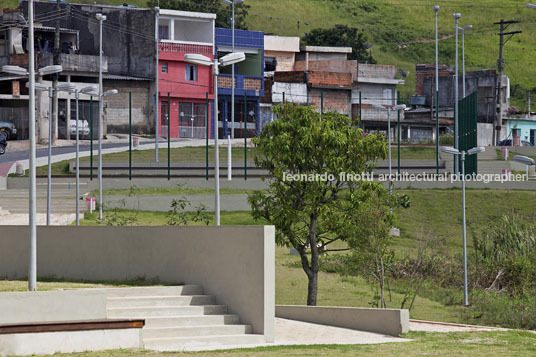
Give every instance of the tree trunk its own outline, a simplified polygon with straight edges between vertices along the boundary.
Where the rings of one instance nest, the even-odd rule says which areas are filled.
[[[316,306],[317,295],[318,285],[318,274],[317,272],[313,272],[312,276],[308,278],[308,290],[307,305],[310,306]]]

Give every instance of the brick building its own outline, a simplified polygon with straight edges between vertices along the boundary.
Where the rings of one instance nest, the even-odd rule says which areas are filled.
[[[243,52],[246,56],[245,60],[235,65],[234,138],[244,138],[244,117],[246,117],[247,129],[247,137],[254,137],[260,132],[260,98],[264,92],[264,79],[263,75],[264,63],[264,33],[256,31],[235,30],[235,52]],[[227,134],[232,135],[232,69],[231,65],[226,67],[220,67],[220,72],[218,86],[219,114],[218,119],[219,137],[227,138]],[[232,29],[216,28],[216,38],[215,42],[218,58],[232,52]],[[244,95],[246,99],[246,106],[244,111]]]

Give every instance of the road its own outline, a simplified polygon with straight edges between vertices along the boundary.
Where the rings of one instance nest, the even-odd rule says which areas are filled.
[[[26,160],[28,159],[28,151],[24,150],[18,151],[9,151],[9,143],[8,145],[8,149],[5,154],[0,156],[0,163],[17,161]],[[59,147],[52,147],[52,156],[58,155],[67,154],[76,152],[76,146],[63,146]],[[124,147],[128,147],[128,142],[108,143],[102,144],[103,149],[115,148]],[[48,157],[48,148],[36,149],[36,157]],[[85,144],[80,146],[80,151],[90,151],[90,144]],[[93,147],[94,153],[96,154],[98,149],[98,145],[95,140]],[[168,143],[166,142],[162,141],[162,143]]]

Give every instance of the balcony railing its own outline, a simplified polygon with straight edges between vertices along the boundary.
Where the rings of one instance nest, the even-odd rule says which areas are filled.
[[[192,53],[210,55],[213,53],[213,48],[209,45],[189,44],[185,43],[163,42],[159,42],[159,48],[161,52],[171,52]]]

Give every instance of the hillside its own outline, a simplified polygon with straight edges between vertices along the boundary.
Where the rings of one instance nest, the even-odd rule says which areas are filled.
[[[437,4],[441,6],[438,18],[438,24],[441,40],[439,44],[440,63],[454,65],[455,60],[454,21],[451,14],[458,12],[462,14],[460,26],[473,25],[473,29],[466,32],[465,40],[466,56],[466,68],[471,69],[496,68],[499,50],[498,25],[493,24],[502,18],[506,20],[513,18],[521,23],[511,26],[510,30],[522,29],[523,33],[515,36],[506,44],[504,52],[505,64],[505,73],[510,77],[512,88],[512,104],[522,109],[526,108],[525,91],[532,90],[534,98],[536,91],[536,10],[526,8],[524,1],[515,0],[437,1],[413,0],[295,0],[291,2],[286,0],[249,0],[250,7],[249,28],[275,34],[301,36],[312,28],[325,27],[341,24],[362,28],[372,45],[372,52],[379,64],[394,64],[410,73],[405,86],[401,86],[402,96],[407,97],[414,93],[415,73],[415,63],[431,63],[435,62],[434,45],[434,17],[433,6]],[[461,67],[461,45],[460,47],[460,69]]]
[[[536,10],[525,8],[525,1],[513,0],[485,0],[475,1],[453,0],[447,1],[405,0],[245,0],[250,7],[247,23],[249,29],[262,31],[279,35],[300,36],[314,28],[325,28],[340,24],[361,28],[368,37],[373,55],[380,64],[393,64],[409,73],[405,86],[399,87],[402,94],[406,99],[414,93],[415,73],[415,63],[434,63],[434,18],[433,5],[441,5],[438,19],[440,35],[440,63],[454,65],[453,13],[458,12],[462,14],[460,26],[473,25],[473,29],[466,32],[466,65],[468,69],[496,68],[499,49],[498,25],[493,24],[502,18],[508,20],[513,18],[521,23],[511,26],[509,30],[523,29],[523,33],[516,35],[506,44],[504,52],[505,62],[505,73],[510,77],[511,83],[512,104],[526,111],[525,92],[530,89],[536,98]],[[17,0],[0,0],[0,7],[15,7]],[[146,6],[146,0],[132,0],[128,3],[142,7]],[[118,5],[125,2],[121,0],[105,0],[100,2],[111,5]],[[82,2],[94,2],[88,0]]]

